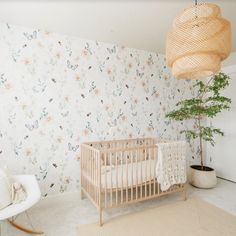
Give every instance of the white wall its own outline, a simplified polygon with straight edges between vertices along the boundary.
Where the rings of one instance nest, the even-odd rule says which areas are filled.
[[[194,3],[193,0],[24,0],[4,0],[0,2],[0,19],[11,24],[15,24],[34,28],[38,28],[60,33],[77,36],[81,38],[90,39],[122,45],[129,47],[142,49],[155,52],[165,53],[165,41],[167,32],[175,16],[179,14],[183,9]],[[219,5],[222,10],[222,15],[226,18],[231,21],[232,25],[233,39],[233,49],[236,50],[236,39],[235,35],[236,29],[235,11],[236,7],[236,1],[232,0],[209,0],[206,2],[212,2]],[[199,3],[204,1],[199,0]]]
[[[234,66],[236,65],[236,52],[232,52],[228,58],[222,62],[222,66],[223,70],[225,70],[226,73],[234,73],[235,71],[236,70],[229,67]]]
[[[213,126],[218,127],[216,128],[221,128],[225,135],[224,137],[216,137],[216,144],[213,148],[209,143],[207,146],[207,157],[208,165],[213,166],[216,170],[218,176],[236,182],[236,65],[236,61],[234,61],[235,64],[229,63],[228,67],[223,68],[223,72],[224,72],[231,76],[230,86],[225,90],[224,95],[232,99],[232,106],[230,111],[225,111],[219,114],[212,122]],[[233,62],[234,54],[233,56],[227,60]]]

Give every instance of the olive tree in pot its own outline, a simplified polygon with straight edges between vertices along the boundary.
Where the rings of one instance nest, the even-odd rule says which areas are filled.
[[[216,174],[214,169],[204,165],[203,148],[203,141],[209,142],[213,147],[215,143],[214,138],[215,134],[223,136],[224,134],[220,129],[216,128],[211,125],[209,126],[205,125],[204,119],[208,118],[212,118],[224,110],[230,110],[231,99],[221,95],[222,90],[223,90],[229,85],[229,81],[230,77],[224,73],[220,73],[213,76],[206,82],[198,81],[193,85],[197,89],[197,94],[194,98],[182,100],[176,104],[176,109],[166,114],[166,117],[178,121],[193,119],[195,124],[193,128],[191,129],[182,130],[181,133],[184,133],[188,142],[191,142],[192,140],[199,139],[199,145],[200,165],[192,165],[190,168],[191,171],[190,176],[190,183],[194,186],[201,188],[213,188],[216,184]]]

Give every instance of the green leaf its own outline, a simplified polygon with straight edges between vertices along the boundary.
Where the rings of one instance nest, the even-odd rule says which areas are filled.
[[[167,113],[166,117],[173,120],[180,121],[192,119],[198,122],[200,122],[204,117],[213,118],[219,113],[225,110],[229,110],[231,105],[231,99],[221,95],[221,93],[229,84],[230,77],[224,73],[220,73],[216,75],[214,75],[208,82],[198,81],[192,86],[197,90],[197,95],[192,98],[179,101],[176,105],[176,109]],[[220,129],[206,126],[196,125],[195,130],[182,130],[181,133],[185,134],[186,138],[189,142],[194,139],[199,138],[211,143],[211,145],[215,145],[214,139],[214,135],[225,135]]]

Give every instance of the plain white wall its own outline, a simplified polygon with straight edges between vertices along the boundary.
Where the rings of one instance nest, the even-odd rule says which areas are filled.
[[[213,126],[221,129],[225,133],[224,137],[218,136],[216,138],[216,144],[213,148],[209,143],[207,146],[207,161],[208,165],[214,167],[217,172],[217,176],[236,182],[236,94],[235,90],[236,86],[236,53],[233,53],[229,58],[223,65],[228,65],[221,70],[231,76],[230,86],[225,90],[224,95],[232,99],[231,111],[225,111],[219,114],[212,122]]]
[[[37,28],[79,37],[83,38],[124,45],[128,47],[142,49],[161,53],[165,53],[165,41],[167,32],[171,25],[174,18],[185,8],[193,4],[194,0],[6,0],[0,2],[0,20],[14,24],[33,28]],[[233,50],[236,50],[236,18],[235,14],[236,4],[236,0],[207,0],[210,2],[217,4],[221,7],[223,17],[231,21],[233,36]],[[199,4],[205,0],[198,0]]]

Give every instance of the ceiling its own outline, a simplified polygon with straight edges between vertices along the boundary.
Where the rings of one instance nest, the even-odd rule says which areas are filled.
[[[168,30],[174,17],[186,7],[194,3],[189,0],[100,0],[66,0],[0,0],[0,17],[1,21],[23,26],[43,29],[55,32],[79,37],[89,39],[95,39],[99,41],[119,44],[124,46],[163,53],[165,50],[165,38]],[[221,7],[223,16],[231,21],[233,34],[233,51],[236,51],[236,0],[216,0],[214,1],[207,1],[216,3]]]

